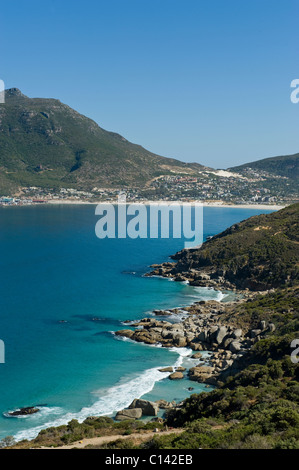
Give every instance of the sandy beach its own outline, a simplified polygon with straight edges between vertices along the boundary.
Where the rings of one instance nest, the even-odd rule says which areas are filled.
[[[172,204],[189,204],[202,205],[205,207],[213,207],[230,208],[251,209],[274,210],[279,210],[287,206],[286,205],[264,204],[227,204],[219,202],[208,202],[192,201],[188,202],[184,201],[166,201],[161,200],[157,201],[136,201],[126,202],[127,205],[131,204],[138,205],[149,205]],[[80,204],[78,205],[87,204],[97,205],[100,204],[118,204],[117,200],[109,201],[98,201],[92,202],[79,200],[66,199],[62,200],[48,200],[45,204]]]

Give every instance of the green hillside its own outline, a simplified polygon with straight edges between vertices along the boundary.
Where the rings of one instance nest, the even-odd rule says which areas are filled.
[[[5,104],[0,104],[0,192],[11,191],[19,186],[66,187],[89,189],[96,187],[142,186],[153,178],[162,174],[195,174],[203,167],[198,164],[187,164],[174,159],[165,158],[154,154],[135,144],[129,142],[119,134],[107,131],[98,126],[95,122],[55,99],[27,98],[16,88],[5,91]]]
[[[299,203],[275,213],[253,217],[233,226],[204,244],[200,250],[185,250],[173,257],[179,260],[174,270],[186,273],[187,269],[198,270],[208,267],[224,272],[231,271],[235,273],[235,282],[239,276],[239,284],[244,285],[246,279],[252,287],[263,284],[276,288],[266,294],[256,296],[238,304],[221,316],[222,321],[228,320],[238,328],[257,328],[260,322],[272,322],[276,329],[266,334],[262,339],[254,344],[248,355],[244,356],[241,370],[228,377],[213,391],[192,395],[178,407],[168,411],[166,420],[167,426],[184,427],[186,431],[179,435],[157,436],[140,447],[150,449],[299,449],[299,364],[290,357],[295,347],[291,343],[299,338],[299,289],[298,285],[299,247]]]
[[[249,169],[267,172],[271,175],[279,176],[283,176],[289,178],[293,180],[297,180],[298,185],[299,171],[299,153],[292,155],[280,156],[267,158],[260,160],[237,166],[230,168],[231,171],[242,173],[246,172]]]
[[[172,257],[178,262],[169,270],[174,274],[184,273],[185,276],[191,270],[190,276],[196,278],[194,271],[207,274],[216,281],[223,278],[239,288],[248,288],[252,290],[263,290],[275,287],[292,285],[299,281],[299,204],[295,204],[277,212],[265,215],[254,216],[231,227],[203,244],[201,248],[193,250],[183,250]]]

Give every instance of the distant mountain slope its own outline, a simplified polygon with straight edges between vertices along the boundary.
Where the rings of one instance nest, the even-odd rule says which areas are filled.
[[[299,153],[292,155],[280,156],[268,158],[233,167],[228,170],[243,173],[250,169],[267,172],[272,175],[279,176],[283,176],[295,180],[299,178]]]
[[[181,275],[190,280],[190,285],[209,285],[210,280],[217,285],[223,285],[226,281],[237,288],[254,290],[264,290],[277,287],[283,287],[298,284],[299,278],[299,204],[295,204],[277,212],[255,216],[234,225],[206,242],[198,249],[185,249],[171,257],[178,262],[173,265],[167,263],[158,267],[157,274],[176,277]]]
[[[39,186],[43,187],[64,186],[86,189],[95,187],[142,186],[157,175],[174,173],[195,174],[204,166],[195,163],[189,164],[156,155],[135,144],[129,142],[117,133],[109,132],[99,127],[95,122],[55,99],[28,98],[17,89],[13,88],[5,91],[5,104],[0,104],[0,190],[10,190],[19,186]]]

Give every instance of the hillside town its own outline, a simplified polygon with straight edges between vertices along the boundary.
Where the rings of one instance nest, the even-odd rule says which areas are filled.
[[[171,174],[159,176],[151,181],[142,188],[119,187],[115,188],[101,188],[95,187],[88,191],[74,188],[63,187],[59,188],[45,188],[33,186],[21,188],[15,195],[0,195],[0,206],[6,206],[74,202],[88,202],[93,203],[107,201],[111,202],[116,201],[119,193],[124,190],[128,202],[165,201],[173,201],[192,202],[197,201],[211,203],[221,202],[227,204],[247,205],[254,204],[288,204],[299,201],[299,189],[293,181],[286,177],[273,175],[262,171],[247,169],[241,174],[217,169],[213,172],[203,172],[195,176],[180,174]]]
[[[254,204],[289,204],[299,201],[299,189],[297,184],[289,178],[247,168],[241,173],[234,173],[225,170],[203,171],[196,175],[176,174],[169,174],[160,176],[153,179],[142,188],[130,188],[126,187],[104,188],[95,187],[89,190],[65,187],[57,188],[45,188],[34,186],[21,188],[15,195],[0,195],[0,206],[26,205],[65,202],[88,202],[93,203],[107,201],[111,202],[116,201],[119,193],[124,190],[128,202],[167,201],[173,201],[192,202],[197,201],[211,203],[221,202],[227,204],[247,205]]]

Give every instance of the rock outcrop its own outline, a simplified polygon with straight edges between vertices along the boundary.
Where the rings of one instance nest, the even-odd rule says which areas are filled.
[[[191,358],[199,359],[200,363],[188,371],[189,379],[215,386],[218,381],[230,373],[234,373],[239,370],[241,361],[255,343],[261,339],[269,332],[274,331],[275,325],[264,320],[259,323],[256,328],[246,329],[241,329],[234,324],[230,324],[227,318],[227,312],[236,303],[228,304],[223,304],[216,301],[199,301],[190,306],[184,308],[185,316],[180,324],[154,318],[145,318],[132,325],[136,330],[117,330],[116,335],[125,336],[133,340],[150,344],[160,344],[164,347],[188,347],[195,351]],[[178,380],[183,378],[184,368],[174,368],[170,366],[158,369],[162,372],[170,372],[169,380]],[[202,358],[202,351],[211,351],[214,355],[207,360]],[[169,309],[168,313],[173,313]]]
[[[120,411],[116,414],[115,418],[117,421],[121,421],[131,419],[137,419],[141,418],[142,414],[142,409],[140,408],[135,408],[133,409],[125,409]]]
[[[183,379],[184,377],[183,373],[181,372],[177,372],[177,371],[169,375],[169,379],[172,380],[176,380]]]
[[[24,416],[34,414],[41,410],[38,409],[40,408],[32,407],[23,407],[25,408],[21,408],[18,410],[13,411],[6,413],[10,416]]]
[[[138,399],[134,399],[132,403],[130,404],[129,409],[135,409],[137,408],[142,410],[142,415],[145,416],[157,416],[159,409],[158,405],[154,402],[148,401],[149,400]]]

